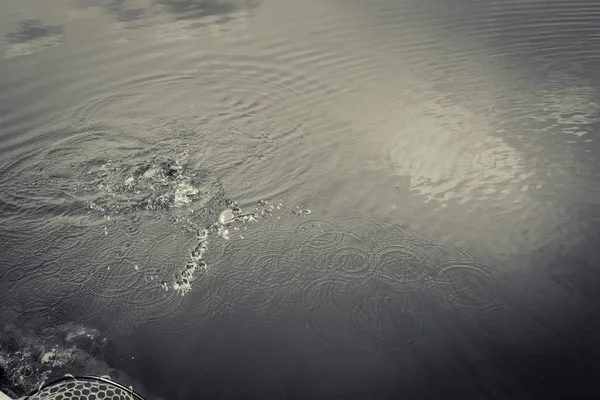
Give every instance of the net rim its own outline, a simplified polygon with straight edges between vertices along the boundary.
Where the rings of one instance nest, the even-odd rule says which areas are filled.
[[[76,376],[70,375],[66,375],[62,377],[47,383],[43,384],[38,388],[22,398],[24,400],[26,400],[38,394],[42,391],[50,387],[69,381],[84,381],[101,382],[106,384],[115,386],[124,391],[128,393],[136,400],[147,400],[136,392],[130,387],[127,387],[122,384],[107,378],[89,375]]]

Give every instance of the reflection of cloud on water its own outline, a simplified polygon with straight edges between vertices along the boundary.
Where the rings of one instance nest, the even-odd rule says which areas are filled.
[[[221,36],[233,33],[237,35],[241,32],[245,31],[251,11],[260,3],[256,0],[229,0],[225,1],[213,0],[107,0],[99,1],[73,0],[74,4],[80,9],[101,9],[126,29],[137,28],[144,26],[156,26],[158,30],[157,35],[161,41],[168,42],[205,36]]]
[[[435,217],[451,226],[458,220],[476,245],[499,257],[548,245],[562,236],[554,232],[564,232],[572,219],[573,199],[580,205],[588,196],[583,194],[597,192],[594,176],[598,164],[588,155],[592,150],[599,112],[597,91],[579,77],[552,77],[541,84],[523,88],[520,81],[511,81],[499,92],[480,90],[472,95],[481,98],[461,102],[445,92],[418,90],[396,97],[407,100],[389,102],[392,106],[380,111],[384,122],[378,125],[373,134],[375,141],[368,146],[379,150],[371,157],[376,170],[385,170],[389,176],[401,178],[413,192],[432,202],[431,206],[448,209]],[[575,166],[579,177],[573,174]]]
[[[168,42],[191,39],[205,36],[216,37],[222,37],[234,34],[239,35],[246,31],[249,17],[249,11],[241,10],[233,15],[223,16],[209,16],[199,20],[183,19],[164,24],[159,25],[157,35],[161,42]]]
[[[7,43],[16,44],[31,41],[44,37],[50,36],[54,36],[62,34],[62,26],[41,26],[40,21],[34,20],[21,21],[19,31],[7,34],[6,39]]]
[[[171,14],[178,19],[196,19],[216,15],[221,15],[231,13],[242,7],[247,6],[254,2],[230,0],[229,1],[213,0],[102,0],[98,1],[76,0],[77,4],[83,7],[101,7],[119,21],[133,21],[147,18],[154,15],[161,14]]]
[[[195,20],[213,17],[212,21],[217,22],[225,22],[228,15],[233,15],[237,13],[241,10],[249,10],[257,7],[259,2],[256,0],[176,0],[107,0],[90,2],[86,0],[75,0],[75,4],[82,8],[98,7],[105,10],[106,12],[120,22],[133,22],[144,24],[144,20],[151,20],[157,18],[168,16],[178,20]]]
[[[110,0],[104,7],[106,11],[112,15],[119,21],[125,22],[137,20],[144,17],[147,11],[143,8],[151,5],[142,3],[149,3],[145,1],[112,0]]]
[[[521,187],[525,179],[533,174],[526,169],[520,154],[499,138],[491,136],[492,128],[485,118],[457,105],[441,106],[432,101],[420,103],[414,107],[408,106],[399,118],[390,119],[385,145],[383,166],[390,172],[407,178],[411,190],[425,196],[430,200],[447,201],[452,199],[460,203]]]
[[[5,55],[6,59],[35,53],[45,49],[57,46],[63,41],[63,25],[42,25],[39,20],[26,20],[21,22],[17,31],[6,34],[4,43]]]
[[[186,19],[193,18],[191,19],[201,18],[218,15],[229,14],[236,11],[239,8],[250,7],[255,6],[256,1],[239,1],[231,0],[227,1],[215,0],[151,0],[155,3],[165,7],[166,9],[175,14],[178,18]]]
[[[583,136],[595,129],[591,125],[600,122],[600,106],[596,100],[595,88],[591,86],[571,85],[561,84],[560,88],[547,88],[542,93],[541,102],[542,100],[543,114],[537,118],[546,121],[552,121],[560,126],[560,132],[578,136]]]

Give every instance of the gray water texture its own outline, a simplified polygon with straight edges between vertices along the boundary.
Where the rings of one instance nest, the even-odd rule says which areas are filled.
[[[581,0],[371,0],[6,0],[0,4],[0,387],[19,397],[63,373],[110,375],[151,399],[276,399],[512,399],[597,397],[600,263],[600,147],[600,3]]]

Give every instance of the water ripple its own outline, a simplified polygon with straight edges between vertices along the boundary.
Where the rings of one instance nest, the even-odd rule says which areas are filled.
[[[377,261],[371,259],[369,249],[355,242],[352,246],[343,247],[339,245],[334,251],[329,253],[327,260],[328,267],[332,270],[334,276],[339,280],[343,282],[353,282],[370,278],[374,276],[378,273],[381,266]]]
[[[126,322],[136,325],[139,324],[151,324],[157,328],[160,327],[164,331],[179,331],[184,330],[191,324],[189,315],[193,300],[190,296],[182,296],[178,293],[172,290],[165,292],[159,285],[159,280],[146,280],[131,287],[119,298],[122,298],[126,307]]]
[[[475,260],[447,260],[435,266],[435,289],[443,300],[445,306],[453,308],[460,312],[478,314],[491,314],[506,307],[511,294],[514,290],[512,283],[506,273],[497,267]]]
[[[266,270],[272,274],[276,274],[283,267],[280,255],[267,247],[267,243],[257,239],[238,239],[229,241],[223,248],[222,256],[214,267],[213,273],[221,289],[222,294],[220,307],[228,320],[233,321],[237,320],[252,324],[260,324],[273,321],[284,308],[276,303],[283,300],[283,288],[278,285],[269,284],[272,280],[264,282],[258,279]]]
[[[375,262],[379,269],[378,277],[382,280],[393,285],[401,290],[405,290],[426,285],[430,282],[432,278],[431,261],[428,255],[427,248],[414,244],[400,242],[397,244],[383,246],[374,250],[375,256]]]
[[[17,266],[8,269],[4,271],[3,279],[7,281],[7,282],[14,283],[20,281],[26,277],[27,275],[27,271],[22,267]]]

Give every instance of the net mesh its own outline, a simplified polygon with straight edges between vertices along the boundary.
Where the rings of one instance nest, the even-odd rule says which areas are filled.
[[[25,400],[144,400],[141,396],[132,390],[117,383],[104,378],[88,377],[80,377],[76,378],[68,377],[43,387],[30,396],[23,398]]]

